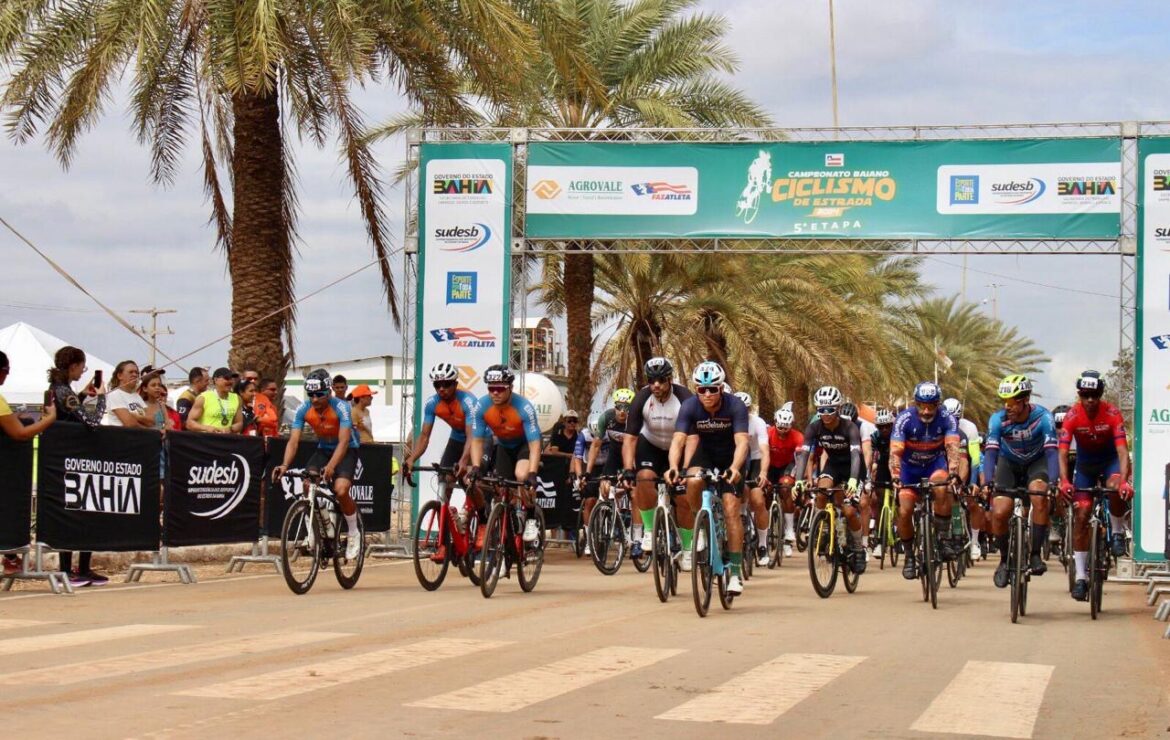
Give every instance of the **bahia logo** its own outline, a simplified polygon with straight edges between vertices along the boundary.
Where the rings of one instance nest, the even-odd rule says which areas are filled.
[[[992,194],[1001,205],[1021,205],[1035,201],[1043,195],[1047,187],[1043,180],[1036,178],[1030,178],[1026,180],[1015,180],[994,183],[990,186]]]
[[[191,467],[188,476],[188,489],[190,493],[198,492],[200,498],[207,494],[222,494],[218,507],[205,512],[192,512],[195,516],[212,519],[220,519],[231,514],[244,498],[250,488],[251,471],[243,455],[233,454],[230,461],[225,465],[216,460],[209,465]]]
[[[445,228],[435,228],[434,235],[436,240],[447,245],[440,247],[441,251],[456,252],[462,253],[476,250],[486,245],[492,235],[492,229],[485,224],[477,222],[468,227],[460,226]]]

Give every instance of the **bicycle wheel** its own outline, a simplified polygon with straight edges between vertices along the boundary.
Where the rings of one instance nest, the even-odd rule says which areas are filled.
[[[1022,556],[1023,545],[1021,541],[1021,533],[1018,520],[1011,523],[1011,529],[1009,533],[1008,552],[1010,600],[1011,604],[1011,622],[1016,623],[1020,614],[1020,600],[1022,588],[1022,569],[1019,562]]]
[[[429,591],[434,591],[442,584],[447,573],[452,555],[452,547],[449,532],[440,526],[443,513],[443,504],[438,500],[427,502],[419,512],[413,535],[412,557],[416,576],[423,588]],[[441,548],[444,554],[442,558],[436,559],[436,554]]]
[[[677,595],[678,585],[681,578],[681,567],[679,559],[682,551],[681,537],[678,530],[677,523],[672,515],[669,520],[670,546],[670,558],[672,575],[670,581],[670,591],[672,596]]]
[[[546,542],[545,520],[542,508],[536,504],[533,513],[533,518],[537,521],[538,537],[534,542],[521,542],[521,550],[517,570],[519,584],[523,592],[531,592],[535,587],[542,569]]]
[[[769,560],[768,569],[775,569],[781,564],[783,557],[783,513],[779,503],[774,501],[769,511],[769,522],[767,532],[767,551]]]
[[[839,564],[841,577],[847,592],[851,594],[855,592],[859,584],[860,574],[854,572],[850,564],[849,558],[843,555],[839,555]]]
[[[730,610],[734,597],[728,590],[730,574],[730,567],[729,563],[725,562],[723,572],[716,578],[720,604],[724,610]],[[742,568],[741,570],[741,578],[742,576]]]
[[[1070,592],[1075,578],[1075,565],[1073,555],[1073,515],[1070,510],[1064,518],[1062,539],[1061,556],[1061,562],[1066,571],[1074,571],[1070,581]]]
[[[833,534],[827,512],[821,510],[814,515],[811,522],[808,539],[808,561],[810,577],[815,592],[822,598],[828,598],[835,588],[837,577],[837,570],[833,548]]]
[[[474,587],[481,586],[479,563],[480,552],[475,546],[479,531],[482,526],[479,522],[477,514],[471,514],[468,519],[467,527],[468,549],[464,556],[464,570],[467,577]]]
[[[884,533],[888,544],[887,549],[891,567],[896,568],[901,554],[899,549],[901,546],[901,542],[896,536],[895,523],[896,509],[892,508],[889,509],[888,530]]]
[[[705,617],[708,612],[712,594],[712,579],[711,548],[707,546],[710,529],[710,513],[704,510],[700,510],[695,517],[692,542],[692,588],[694,605],[700,617]]]
[[[798,510],[796,520],[796,530],[795,534],[796,540],[797,550],[803,552],[807,549],[811,527],[812,514],[813,506],[806,504]]]
[[[876,537],[880,547],[882,547],[882,556],[879,561],[879,569],[884,570],[886,559],[887,561],[887,552],[893,549],[892,543],[888,541],[887,534],[890,524],[890,510],[883,506],[880,512],[876,529]],[[891,566],[893,567],[892,557],[891,559]]]
[[[577,558],[579,559],[583,556],[588,535],[587,527],[583,519],[583,508],[577,510],[577,518],[575,534],[574,549]]]
[[[1090,536],[1089,565],[1089,591],[1090,613],[1091,619],[1096,620],[1100,610],[1102,590],[1102,581],[1099,561],[1102,559],[1103,539],[1100,526],[1092,526]]]
[[[950,588],[955,588],[958,584],[960,576],[959,572],[962,555],[960,554],[953,559],[946,562],[946,569],[947,581]]]
[[[311,588],[319,570],[322,538],[317,531],[316,523],[310,519],[308,500],[298,499],[288,509],[282,526],[281,539],[281,570],[287,585],[296,595],[304,594]]]
[[[348,524],[344,517],[340,517],[334,551],[333,564],[335,575],[339,584],[344,589],[352,589],[358,581],[364,566],[365,551],[364,532],[364,526],[362,522],[360,513],[358,511],[356,532],[350,532]],[[360,544],[357,557],[350,561],[346,556],[348,544],[355,536]]]
[[[652,567],[652,550],[642,550],[641,554],[635,557],[632,553],[632,546],[631,548],[631,561],[638,572],[643,573],[647,572]]]
[[[660,507],[656,510],[652,530],[652,550],[651,557],[654,574],[655,589],[659,599],[663,603],[667,602],[671,594],[671,580],[674,574],[673,567],[673,558],[671,554],[669,531],[670,527],[669,518],[664,509]]]
[[[741,570],[741,578],[745,582],[751,578],[757,555],[757,546],[758,538],[755,533],[754,521],[751,521],[750,527],[744,529],[743,536],[743,543],[741,549],[741,557],[742,561]]]
[[[1021,544],[1020,559],[1018,562],[1022,563],[1021,570],[1022,576],[1021,581],[1019,612],[1021,616],[1026,616],[1027,600],[1031,574],[1030,564],[1031,542],[1030,535],[1032,527],[1030,523],[1020,525],[1024,528],[1021,533],[1020,540]]]
[[[625,556],[625,542],[621,534],[622,530],[615,507],[608,500],[598,502],[591,514],[588,527],[593,563],[603,575],[614,575],[620,568]]]
[[[481,556],[480,573],[480,584],[481,592],[485,598],[490,598],[494,592],[505,560],[506,524],[506,507],[501,503],[497,502],[492,507],[486,526],[484,546]]]
[[[942,563],[938,558],[937,547],[937,542],[931,521],[932,517],[928,514],[926,518],[926,533],[924,539],[925,550],[923,563],[924,571],[927,581],[932,609],[937,609],[937,601],[938,589],[941,583]]]

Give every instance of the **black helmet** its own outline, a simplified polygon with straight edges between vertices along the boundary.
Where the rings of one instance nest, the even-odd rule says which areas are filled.
[[[318,368],[310,372],[306,377],[304,382],[304,386],[306,394],[314,394],[331,391],[332,378],[330,374],[326,369]]]
[[[514,384],[515,376],[512,370],[506,366],[501,364],[494,364],[485,370],[483,378],[485,384]]]
[[[1057,429],[1061,428],[1066,415],[1071,409],[1070,405],[1062,404],[1052,409],[1053,416],[1055,425]]]
[[[838,412],[840,417],[846,419],[853,421],[856,421],[858,417],[858,411],[856,405],[851,402],[847,402],[842,404]]]
[[[652,357],[644,364],[644,372],[648,381],[663,379],[673,377],[673,367],[669,360],[664,357]]]
[[[1079,393],[1083,392],[1089,395],[1102,395],[1105,390],[1105,381],[1099,372],[1094,370],[1085,370],[1078,378],[1076,382],[1076,388]]]

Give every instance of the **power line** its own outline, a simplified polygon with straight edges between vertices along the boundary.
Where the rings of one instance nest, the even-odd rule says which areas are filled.
[[[20,302],[16,303],[0,303],[0,307],[12,308],[16,309],[70,313],[98,313],[94,309],[90,309],[55,305]]]
[[[1120,296],[1116,294],[1110,294],[1050,284],[1028,280],[1014,276],[966,267],[971,271],[989,276],[1049,289],[1102,297],[1119,300]],[[963,266],[926,254],[927,258],[951,267],[961,267]]]

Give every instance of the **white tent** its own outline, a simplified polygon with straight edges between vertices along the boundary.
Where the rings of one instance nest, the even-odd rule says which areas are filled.
[[[48,386],[47,371],[53,364],[54,353],[68,342],[23,322],[18,322],[0,330],[0,350],[7,354],[11,369],[7,380],[0,388],[0,393],[10,404],[42,404]],[[106,382],[112,377],[113,366],[87,352],[87,371],[82,380],[74,385],[78,391],[88,382],[96,370],[102,370]]]

